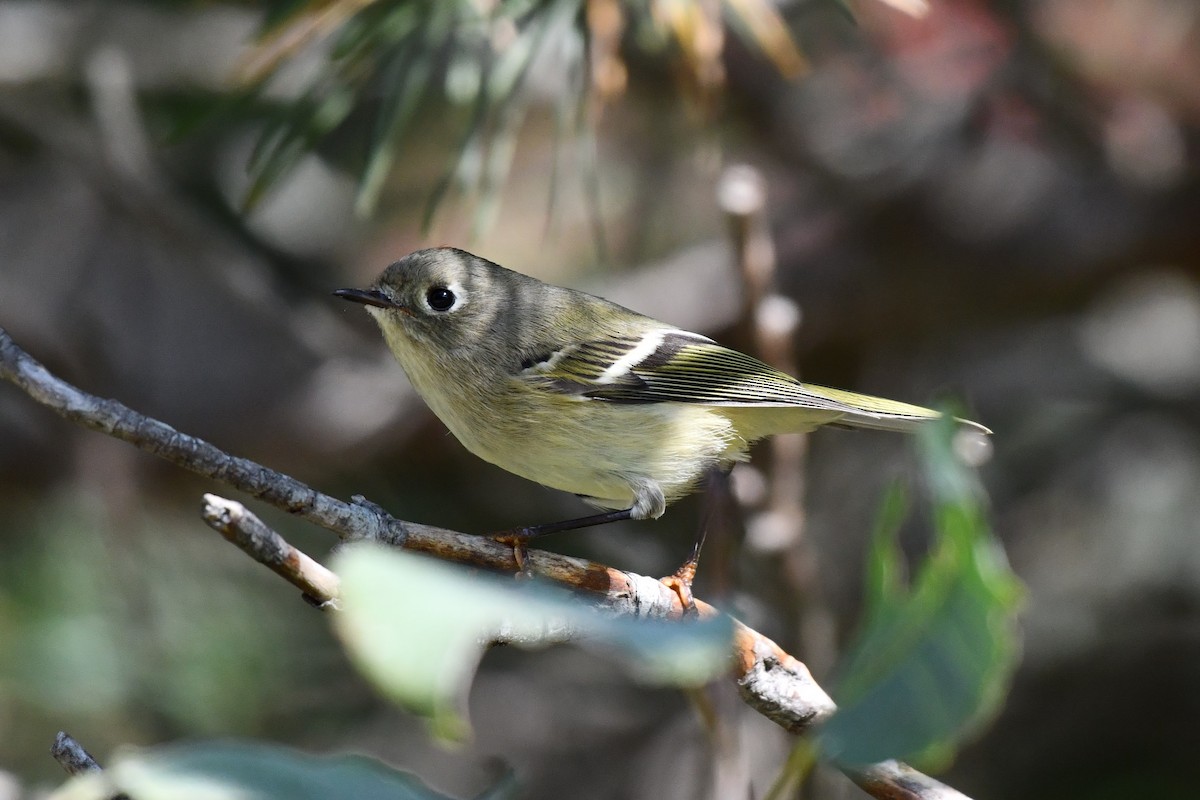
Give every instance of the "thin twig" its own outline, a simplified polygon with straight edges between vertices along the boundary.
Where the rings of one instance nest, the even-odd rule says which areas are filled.
[[[205,494],[201,514],[206,522],[253,559],[266,566],[302,591],[306,599],[322,609],[337,608],[340,586],[337,575],[292,545],[240,503],[211,494]]]
[[[797,616],[798,634],[795,640],[804,653],[807,665],[821,673],[831,670],[834,654],[832,617],[823,603],[816,580],[818,552],[805,535],[806,512],[805,501],[807,434],[795,431],[770,437],[763,504],[747,514],[745,544],[751,552],[781,554],[780,567],[791,594],[789,606]],[[717,184],[718,203],[725,213],[742,290],[741,317],[738,328],[742,346],[774,368],[791,375],[798,375],[795,341],[803,314],[794,300],[777,293],[777,256],[769,224],[767,182],[761,171],[747,164],[727,166]],[[824,777],[810,772],[796,789],[796,797],[820,796]],[[816,763],[815,756],[808,761],[809,768]]]
[[[890,760],[866,767],[857,768],[843,768],[843,772],[862,789],[877,800],[965,800],[964,795],[956,790],[939,782],[901,762]]]
[[[443,559],[513,574],[523,569],[514,557],[513,548],[487,538],[396,520],[365,505],[352,505],[323,494],[294,479],[246,459],[231,456],[206,441],[179,432],[164,423],[138,413],[116,401],[97,398],[54,376],[21,348],[0,327],[0,376],[21,388],[36,401],[72,421],[119,438],[186,469],[217,480],[337,533],[343,539],[371,539]],[[807,667],[766,637],[735,620],[733,674],[744,702],[792,733],[800,733],[833,714],[834,702],[810,676]],[[577,590],[591,603],[635,618],[679,618],[685,613],[678,594],[657,580],[583,560],[530,549],[523,560],[524,569]],[[901,764],[890,770],[886,763],[854,773],[865,776],[859,784],[876,797],[921,800],[934,796],[911,790],[915,786],[945,787]],[[695,604],[702,617],[722,613],[698,599]],[[963,795],[936,794],[937,800],[964,799]],[[919,775],[926,783],[910,779]]]
[[[718,186],[718,201],[727,217],[736,264],[742,285],[742,305],[738,336],[747,350],[778,370],[796,376],[798,367],[794,344],[802,313],[794,301],[776,292],[777,260],[767,216],[767,182],[758,170],[747,165],[736,165],[725,169]],[[770,528],[770,534],[753,536],[759,549],[781,551],[802,540],[806,515],[804,505],[806,433],[775,435],[770,441],[771,459],[768,506],[751,528]]]
[[[38,402],[72,421],[130,443],[187,470],[215,479],[290,513],[333,531],[345,539],[369,539],[400,546],[409,531],[423,526],[384,519],[364,508],[345,503],[316,491],[299,481],[249,460],[232,456],[203,440],[180,432],[166,424],[138,413],[117,401],[88,394],[55,376],[15,344],[6,331],[0,328],[0,376],[18,386]]]
[[[76,740],[64,731],[59,731],[56,736],[50,750],[52,756],[68,774],[73,776],[91,772],[101,771],[101,767],[94,757]]]
[[[762,552],[780,552],[783,574],[795,596],[800,645],[806,656],[806,661],[819,675],[831,671],[836,654],[834,617],[824,600],[818,578],[820,571],[820,553],[806,533],[807,511],[805,505],[807,433],[792,433],[773,436],[770,441],[769,486],[765,505],[747,523],[747,546]],[[720,205],[726,213],[743,288],[742,335],[754,354],[775,368],[794,376],[799,374],[794,342],[803,316],[796,302],[775,292],[778,263],[767,217],[767,182],[759,171],[744,164],[727,168],[718,187]]]
[[[72,777],[90,773],[99,773],[103,771],[101,766],[91,754],[75,739],[64,731],[59,731],[50,749],[51,755],[63,768]],[[129,796],[123,792],[112,794],[107,800],[130,800]]]

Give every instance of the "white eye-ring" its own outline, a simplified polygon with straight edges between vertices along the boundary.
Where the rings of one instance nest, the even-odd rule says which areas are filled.
[[[449,285],[435,284],[427,290],[424,300],[430,310],[439,313],[446,313],[456,310],[466,303],[465,292],[460,285],[454,283]]]

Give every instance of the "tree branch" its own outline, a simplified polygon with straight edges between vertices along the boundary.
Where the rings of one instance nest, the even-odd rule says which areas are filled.
[[[363,504],[349,504],[319,492],[294,479],[246,459],[231,456],[210,443],[138,413],[116,401],[95,397],[56,377],[23,350],[0,327],[0,377],[17,385],[36,401],[72,421],[123,440],[176,465],[228,485],[332,531],[345,540],[370,539],[450,561],[512,574],[521,570],[512,548],[491,539],[394,519]],[[791,733],[800,733],[832,715],[836,707],[805,666],[765,636],[736,621],[733,645],[733,675],[744,702]],[[684,611],[678,594],[657,580],[584,560],[531,549],[523,560],[525,569],[581,592],[585,600],[614,612],[640,618],[679,618]],[[336,586],[328,575],[317,578],[301,555],[254,517],[261,529],[239,516],[213,506],[210,523],[238,545],[306,592],[324,592]],[[919,800],[967,800],[964,796],[901,763],[887,762],[846,773],[876,798]],[[701,616],[722,613],[700,600],[695,601]]]
[[[293,546],[240,503],[210,494],[205,494],[201,514],[204,521],[252,558],[270,569],[301,590],[307,600],[322,609],[337,609],[341,583],[336,574]]]
[[[226,484],[297,516],[333,531],[346,540],[366,538],[401,545],[411,526],[392,519],[394,526],[389,527],[377,514],[320,493],[292,478],[249,460],[232,456],[201,439],[180,432],[166,424],[138,413],[117,401],[88,394],[55,376],[15,344],[7,332],[0,328],[0,376],[18,386],[36,401],[69,420],[127,442],[183,468]]]
[[[101,770],[101,766],[80,743],[64,731],[58,732],[50,749],[51,756],[59,763],[68,774],[73,776]]]
[[[97,773],[102,772],[102,767],[80,743],[64,731],[59,731],[50,749],[51,755],[63,768],[72,777],[89,773]],[[130,800],[129,796],[123,792],[112,795],[108,800]]]
[[[967,800],[962,793],[937,781],[901,762],[890,760],[865,767],[855,768],[843,768],[843,772],[857,785],[877,800]]]

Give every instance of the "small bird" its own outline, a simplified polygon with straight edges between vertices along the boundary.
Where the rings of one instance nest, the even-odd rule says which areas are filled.
[[[771,434],[807,431],[826,424],[907,432],[941,417],[939,412],[908,404],[804,383],[748,355],[583,292],[547,284],[456,248],[420,249],[390,265],[370,289],[340,289],[333,294],[366,306],[416,390],[457,439],[473,454],[522,477],[575,495],[609,512],[525,530],[538,534],[622,519],[658,518],[670,503],[696,490],[707,474],[746,459],[750,444]]]

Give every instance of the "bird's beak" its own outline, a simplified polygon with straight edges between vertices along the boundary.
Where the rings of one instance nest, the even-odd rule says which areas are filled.
[[[362,289],[346,288],[333,291],[334,295],[353,302],[384,308],[398,308],[398,304],[382,292],[376,289]]]

